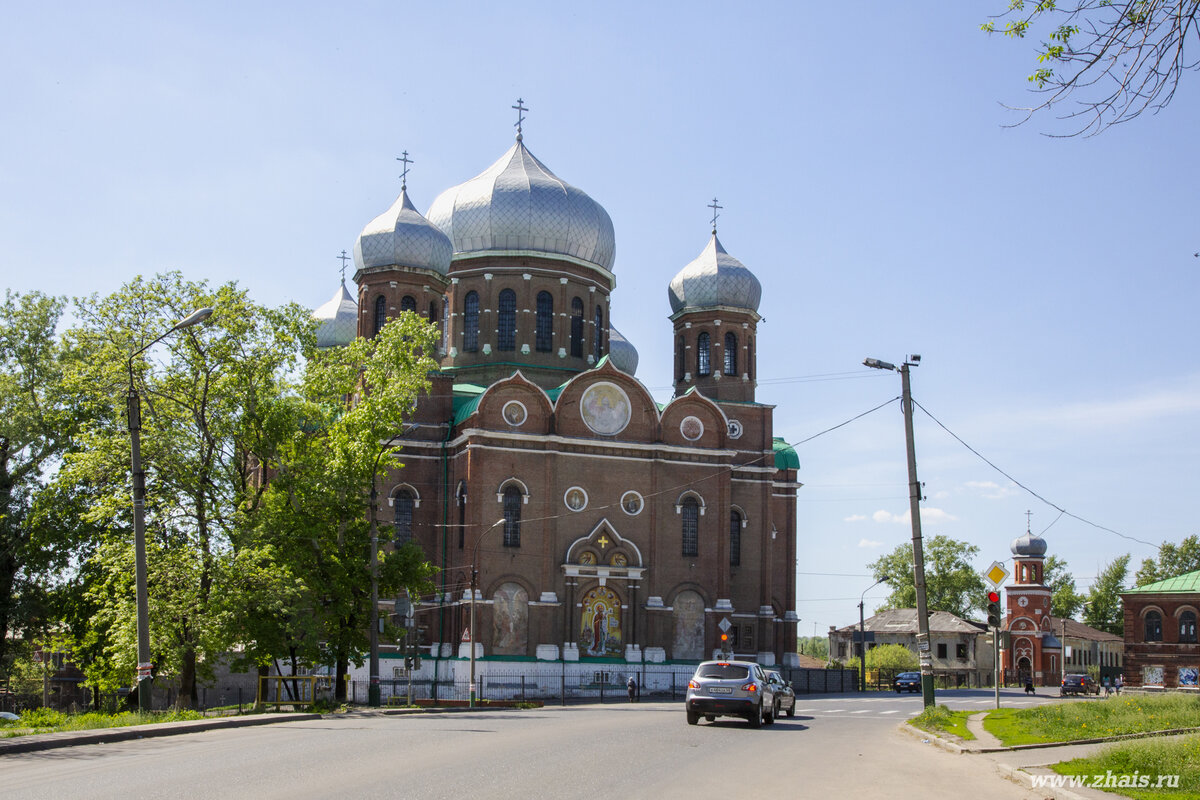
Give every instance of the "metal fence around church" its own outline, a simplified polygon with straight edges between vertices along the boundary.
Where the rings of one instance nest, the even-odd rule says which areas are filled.
[[[503,671],[483,666],[477,673],[478,700],[570,704],[627,702],[627,680],[632,675],[636,680],[639,699],[646,701],[678,701],[684,698],[688,683],[695,671],[695,664],[598,665],[585,673],[562,671],[556,674],[508,669]],[[380,680],[380,698],[385,705],[404,705],[411,699],[414,703],[462,702],[469,700],[469,681],[450,679],[433,680],[414,675],[411,681],[401,678]],[[780,672],[798,694],[858,692],[857,670],[771,667]],[[368,703],[369,685],[367,681],[351,681],[350,692],[352,702],[362,704]]]

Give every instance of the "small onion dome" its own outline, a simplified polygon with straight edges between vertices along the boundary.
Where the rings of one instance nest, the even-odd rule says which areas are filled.
[[[614,327],[610,326],[609,337],[609,358],[615,367],[629,375],[635,375],[639,359],[637,349]]]
[[[1014,556],[1033,557],[1040,557],[1044,556],[1047,550],[1047,544],[1045,540],[1039,536],[1033,535],[1028,532],[1026,534],[1013,540],[1010,549]]]
[[[761,297],[761,285],[755,276],[739,261],[727,253],[714,233],[704,251],[673,278],[669,286],[669,299],[673,313],[689,308],[707,308],[721,306],[757,310]]]
[[[402,189],[400,195],[390,208],[365,226],[354,245],[354,261],[358,269],[384,267],[406,267],[432,270],[444,275],[448,273],[452,254],[450,242],[444,233],[422,216],[409,200],[406,190]]]
[[[615,234],[608,212],[584,192],[558,178],[519,141],[498,160],[479,175],[440,194],[428,210],[427,217],[450,237],[455,254],[515,251],[526,251],[553,256],[568,256],[611,272],[615,258]]]
[[[317,346],[321,348],[343,346],[353,342],[357,334],[357,304],[343,282],[339,289],[329,301],[315,310],[312,315],[319,323],[317,330]]]

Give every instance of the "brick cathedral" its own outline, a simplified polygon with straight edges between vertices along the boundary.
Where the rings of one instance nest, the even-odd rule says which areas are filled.
[[[608,212],[587,194],[557,177],[523,143],[519,126],[515,144],[480,175],[442,192],[422,216],[408,197],[406,182],[393,205],[364,227],[354,247],[356,296],[343,287],[317,313],[321,347],[375,335],[388,319],[410,311],[438,324],[443,336],[431,389],[399,439],[405,464],[379,483],[380,518],[393,522],[396,542],[415,541],[442,571],[438,596],[423,599],[416,615],[425,652],[444,660],[465,657],[471,561],[478,552],[476,656],[490,659],[638,663],[696,661],[712,657],[727,629],[735,654],[769,664],[796,663],[796,453],[772,432],[773,407],[755,402],[759,281],[723,248],[714,231],[696,259],[673,276],[662,311],[673,327],[674,396],[659,404],[635,376],[638,353],[610,324],[610,302],[615,286],[615,234]],[[656,302],[630,298],[640,314],[658,313]]]

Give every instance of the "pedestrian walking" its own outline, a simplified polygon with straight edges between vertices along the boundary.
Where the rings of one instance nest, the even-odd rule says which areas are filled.
[[[635,677],[631,674],[628,678],[627,683],[627,691],[629,702],[635,702],[635,698],[637,691],[637,682]]]
[[[1123,673],[1118,675],[1115,681],[1115,689],[1118,696],[1122,690],[1124,682],[1124,678]]]
[[[1111,680],[1108,676],[1104,677],[1102,682],[1103,684],[1104,695],[1106,698],[1110,696],[1111,690]]]

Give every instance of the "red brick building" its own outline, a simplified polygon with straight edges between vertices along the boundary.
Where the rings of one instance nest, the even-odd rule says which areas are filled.
[[[422,217],[403,188],[393,207],[367,225],[355,246],[357,297],[343,290],[318,312],[325,346],[374,335],[389,318],[411,310],[442,328],[441,370],[401,440],[405,467],[381,481],[381,516],[392,519],[397,541],[415,540],[442,571],[440,595],[424,599],[417,615],[428,652],[446,658],[465,656],[471,562],[479,553],[477,655],[547,660],[692,661],[708,658],[718,649],[719,624],[727,619],[735,653],[766,663],[795,663],[796,453],[772,434],[773,407],[755,402],[757,310],[762,288],[748,269],[725,251],[714,232],[700,255],[669,283],[675,394],[659,404],[636,377],[637,352],[610,324],[610,302],[615,286],[615,235],[607,212],[583,192],[561,180],[531,154],[518,134],[516,144],[482,174],[441,194]],[[658,313],[652,300],[628,298],[639,314]]]
[[[1142,586],[1122,594],[1124,617],[1125,683],[1130,686],[1197,689],[1197,677],[1200,672],[1200,644],[1197,637],[1197,620],[1200,615],[1200,570]]]
[[[1014,558],[1014,580],[1005,590],[1007,609],[1005,627],[1011,634],[1011,646],[1003,652],[1002,667],[1006,675],[1013,676],[1020,683],[1032,683],[1036,685],[1058,685],[1061,677],[1062,644],[1054,633],[1051,616],[1051,591],[1044,583],[1044,560],[1047,547],[1045,540],[1028,532],[1013,541],[1010,548]]]

